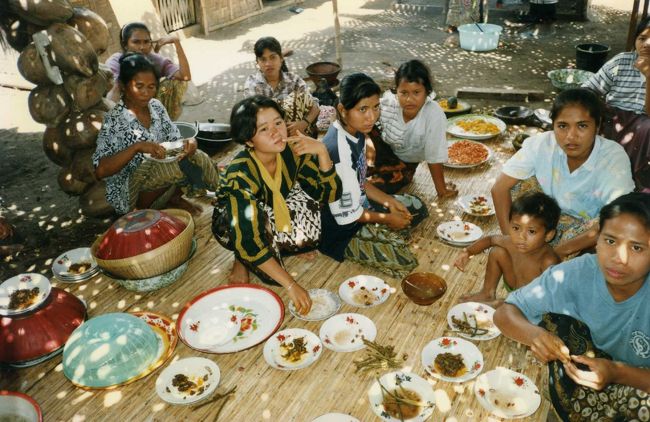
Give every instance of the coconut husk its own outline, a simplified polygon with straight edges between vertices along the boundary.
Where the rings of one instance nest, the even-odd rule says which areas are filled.
[[[51,40],[50,53],[52,61],[57,65],[66,73],[71,74],[78,74],[89,77],[96,73],[98,69],[98,59],[92,45],[81,32],[66,24],[56,23],[50,26],[47,30]]]
[[[59,172],[57,180],[60,187],[62,191],[70,195],[77,196],[82,194],[92,185],[78,180],[73,177],[70,168],[64,167]]]
[[[110,39],[108,27],[103,18],[96,13],[88,9],[81,7],[74,7],[73,12],[73,16],[66,22],[83,34],[91,44],[96,54],[100,55],[107,50]]]
[[[19,52],[22,52],[32,41],[32,34],[44,28],[32,24],[20,19],[17,15],[10,13],[5,14],[0,13],[0,24],[5,31],[7,42],[9,46]]]
[[[70,113],[61,126],[65,140],[66,146],[72,149],[77,150],[96,147],[96,140],[103,123],[105,111],[94,109],[90,109],[82,112]]]
[[[106,98],[102,98],[102,100],[96,105],[92,108],[102,111],[107,112],[111,110],[116,104],[116,103]]]
[[[74,152],[69,147],[65,145],[64,137],[60,128],[52,128],[54,127],[45,129],[43,137],[43,148],[46,155],[51,161],[60,166],[65,167],[71,164],[72,162]]]
[[[79,203],[83,214],[87,216],[98,217],[108,216],[115,213],[114,208],[106,201],[106,189],[104,180],[92,185],[79,199]]]
[[[44,124],[50,127],[56,127],[62,122],[70,111],[70,99],[63,85],[46,85],[42,86],[38,86],[31,91],[28,100],[29,110],[32,117],[36,122]]]
[[[73,102],[73,107],[79,110],[85,110],[93,106],[101,101],[106,91],[106,87],[108,83],[105,77],[100,71],[89,77],[85,77],[77,75],[69,75],[64,78],[64,85]]]
[[[112,89],[115,82],[115,77],[112,72],[110,68],[106,65],[102,63],[100,63],[98,73],[102,74],[106,80],[107,84],[106,85],[106,90],[104,94],[105,96]]]
[[[47,26],[52,23],[59,22],[65,22],[73,16],[73,8],[68,0],[7,0],[8,5],[10,10],[26,21],[41,26]]]
[[[87,149],[79,150],[75,152],[70,169],[73,178],[80,181],[88,183],[93,183],[97,181],[95,174],[95,169],[92,162],[92,156],[94,152],[94,148],[89,148]]]
[[[52,83],[48,77],[45,67],[33,42],[31,43],[21,52],[17,62],[17,66],[20,73],[26,80],[37,85],[46,85]]]

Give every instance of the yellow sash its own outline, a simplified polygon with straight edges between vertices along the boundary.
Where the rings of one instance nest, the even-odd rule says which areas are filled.
[[[280,232],[291,232],[292,228],[290,214],[285,200],[281,192],[283,161],[280,153],[277,153],[276,158],[276,169],[273,179],[268,171],[257,157],[254,151],[250,151],[251,156],[259,169],[264,183],[271,189],[273,196],[273,209],[275,217],[275,223],[276,229]]]

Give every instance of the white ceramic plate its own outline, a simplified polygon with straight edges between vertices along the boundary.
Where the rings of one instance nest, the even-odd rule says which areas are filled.
[[[457,201],[465,213],[469,214],[469,215],[482,217],[494,215],[495,211],[492,199],[489,195],[469,195],[460,197]]]
[[[477,379],[474,385],[474,392],[480,404],[495,416],[508,419],[521,418],[532,415],[537,410],[541,403],[541,397],[538,388],[527,376],[503,367],[499,367],[481,375]]]
[[[326,319],[335,314],[341,308],[341,302],[338,296],[329,290],[323,289],[310,289],[308,292],[312,301],[312,306],[309,313],[305,315],[301,315],[296,311],[295,306],[291,300],[289,303],[288,308],[293,316],[299,319],[307,321],[318,321]]]
[[[361,422],[357,418],[343,413],[327,413],[316,418],[311,421],[313,422]]]
[[[359,275],[346,280],[339,286],[339,295],[343,301],[352,306],[364,308],[372,307],[384,303],[390,295],[390,286],[383,280],[377,277],[369,275]]]
[[[495,309],[487,305],[475,302],[465,302],[456,305],[450,309],[447,315],[448,324],[451,329],[458,331],[458,327],[451,318],[454,317],[459,320],[464,321],[464,314],[472,326],[476,325],[480,328],[483,328],[489,331],[485,334],[472,336],[472,335],[459,332],[457,334],[462,337],[472,340],[478,340],[482,341],[494,339],[500,335],[500,331],[493,322],[493,316]]]
[[[461,221],[448,221],[439,225],[436,230],[439,238],[454,245],[467,245],[472,243],[482,237],[483,231],[473,223]]]
[[[48,278],[40,274],[34,273],[26,273],[15,276],[4,281],[0,286],[0,315],[7,316],[19,315],[30,311],[36,308],[46,300],[50,293],[51,286]],[[29,305],[19,309],[9,309],[9,305],[11,300],[11,295],[18,290],[31,290],[37,288],[38,292],[33,300]]]
[[[329,349],[338,352],[350,352],[362,349],[364,348],[363,338],[370,341],[374,341],[377,331],[374,323],[368,318],[362,315],[354,313],[346,313],[333,316],[323,323],[319,332],[319,336],[325,346]]]
[[[92,256],[90,248],[85,247],[83,248],[79,248],[68,251],[56,258],[52,265],[52,271],[55,277],[62,281],[67,281],[71,282],[87,280],[88,279],[98,272],[99,269],[96,262]],[[89,264],[86,270],[82,272],[74,272],[70,271],[70,267],[75,264]]]
[[[427,381],[415,374],[406,372],[391,372],[384,375],[372,385],[368,393],[370,405],[374,413],[384,421],[391,422],[400,422],[399,418],[392,417],[386,411],[384,405],[384,397],[381,386],[382,386],[391,393],[399,387],[412,391],[418,394],[423,405],[420,408],[420,413],[415,417],[404,420],[410,422],[423,422],[427,420],[433,412],[435,404],[435,398],[433,388]]]
[[[295,329],[287,329],[277,332],[266,341],[264,348],[263,354],[266,361],[272,368],[283,370],[295,370],[304,368],[310,365],[318,359],[322,352],[322,344],[319,338],[312,332],[307,330],[293,328]],[[286,353],[286,347],[291,347],[293,342],[297,339],[302,339],[305,345],[306,351],[298,360],[294,362],[284,357]]]
[[[425,346],[421,354],[421,361],[427,372],[433,376],[444,381],[453,382],[464,382],[472,379],[479,375],[483,368],[484,364],[482,353],[474,344],[466,340],[456,337],[442,337],[432,341]],[[451,377],[443,374],[436,369],[434,363],[437,356],[444,353],[449,353],[461,356],[467,372],[455,377]]]
[[[173,162],[178,160],[181,153],[184,146],[183,140],[179,140],[177,141],[165,142],[159,143],[168,151],[175,151],[182,150],[180,152],[172,156],[166,156],[165,158],[159,159],[153,157],[148,153],[143,153],[144,157],[149,160],[164,163],[168,163]]]
[[[181,340],[191,348],[208,353],[231,353],[247,349],[264,341],[278,329],[284,318],[284,306],[280,298],[272,291],[262,286],[250,284],[239,284],[235,285],[225,285],[207,291],[192,299],[182,310],[177,321],[177,327]],[[210,317],[213,312],[219,310],[228,310],[237,312],[240,316],[240,328],[232,340],[222,345],[210,347],[192,342],[193,336],[188,332],[193,331],[196,323]]]
[[[208,397],[214,392],[218,385],[220,380],[220,371],[218,365],[211,360],[199,357],[191,357],[176,361],[163,370],[156,380],[156,392],[161,399],[172,404],[191,404]],[[173,385],[174,377],[179,374],[184,375],[192,382],[197,384],[198,388],[192,388],[193,393],[179,391],[178,387]]]
[[[482,140],[492,138],[504,132],[506,128],[506,123],[496,117],[485,115],[469,114],[471,115],[464,115],[449,119],[448,120],[447,132],[453,136],[476,140]],[[467,131],[458,125],[459,122],[464,121],[474,122],[475,121],[481,120],[493,124],[497,127],[498,132],[490,133],[480,133]]]
[[[493,155],[493,153],[491,149],[485,145],[478,142],[473,141],[465,139],[463,140],[458,140],[449,142],[448,149],[452,147],[455,144],[461,142],[465,142],[473,144],[478,146],[486,151],[487,155],[485,159],[479,162],[464,164],[459,163],[447,162],[443,163],[443,166],[451,168],[471,168],[479,166],[490,161]]]
[[[190,316],[186,320],[186,324],[189,324],[190,329],[185,331],[187,341],[202,349],[209,349],[216,346],[220,346],[232,341],[239,331],[241,326],[241,315],[234,310],[226,309],[216,309],[208,314],[202,315],[200,319],[194,320]]]

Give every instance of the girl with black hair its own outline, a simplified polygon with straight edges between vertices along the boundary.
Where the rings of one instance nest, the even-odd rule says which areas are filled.
[[[159,86],[158,74],[154,66],[144,55],[137,53],[127,53],[120,60],[120,71],[118,81],[123,97],[116,106],[106,114],[97,141],[97,148],[92,158],[97,178],[106,180],[106,197],[117,213],[124,214],[136,208],[163,208],[167,204],[197,214],[202,210],[182,198],[183,190],[200,189],[218,190],[219,178],[217,170],[209,157],[197,148],[196,140],[192,138],[184,140],[183,152],[178,160],[171,162],[160,162],[146,159],[144,153],[156,159],[166,157],[166,149],[159,143],[181,139],[180,133],[169,117],[161,102],[154,98]]]
[[[595,246],[597,234],[596,218],[600,209],[615,198],[634,189],[629,160],[621,146],[598,135],[603,112],[601,103],[596,94],[586,89],[579,88],[562,91],[556,98],[551,111],[553,130],[526,139],[521,149],[505,163],[491,190],[497,219],[503,234],[509,233],[509,214],[513,196],[532,190],[541,190],[558,202],[562,212],[556,235],[551,243],[560,259]]]
[[[494,321],[504,335],[530,347],[533,355],[549,367],[549,390],[554,408],[563,421],[597,420],[602,421],[641,421],[650,419],[650,403],[647,399],[650,392],[650,309],[648,302],[650,295],[650,195],[642,193],[630,193],[616,199],[601,209],[599,223],[600,229],[597,239],[596,254],[587,254],[552,267],[528,285],[510,294],[503,305],[494,313]]]
[[[290,137],[302,133],[317,137],[318,133],[315,125],[320,111],[317,99],[312,96],[305,82],[302,78],[288,70],[279,41],[272,37],[264,37],[257,40],[254,46],[254,51],[258,68],[257,72],[249,76],[245,82],[244,89],[244,96],[249,97],[255,95],[263,95],[271,98],[278,102],[285,113],[285,118]]]
[[[404,276],[417,266],[417,259],[408,247],[408,242],[402,231],[417,224],[428,215],[426,208],[419,199],[411,195],[395,196],[389,195],[366,181],[367,171],[365,138],[373,129],[379,117],[380,109],[379,99],[380,87],[368,76],[362,73],[355,73],[344,77],[340,87],[340,102],[337,107],[338,119],[329,129],[323,140],[335,165],[338,174],[342,181],[342,197],[323,211],[323,235],[320,248],[321,252],[339,261],[346,259],[364,264],[395,276]]]
[[[410,184],[421,160],[426,162],[439,198],[446,198],[456,196],[458,192],[454,183],[446,183],[442,166],[448,159],[446,134],[447,120],[443,111],[437,103],[430,98],[433,92],[431,76],[428,68],[420,60],[410,60],[399,67],[395,75],[396,93],[386,91],[381,100],[381,136],[371,136],[375,151],[374,166],[370,167],[370,182],[386,193],[395,193]]]
[[[166,35],[157,40],[152,40],[150,31],[144,23],[138,22],[133,22],[123,26],[120,32],[120,44],[123,51],[111,55],[105,63],[111,70],[115,78],[115,85],[107,97],[114,101],[119,101],[121,95],[120,86],[118,80],[120,73],[120,59],[125,53],[132,52],[143,54],[152,62],[158,73],[159,77],[163,77],[157,97],[165,107],[172,120],[176,120],[182,112],[182,99],[187,87],[187,82],[191,80],[191,73],[188,61],[179,39],[174,35]],[[174,45],[179,61],[178,65],[168,58],[157,53],[165,45]]]
[[[650,88],[646,81],[650,76],[650,15],[642,20],[637,27],[635,39],[635,51],[620,53],[610,60],[593,76],[582,85],[604,97],[607,105],[607,117],[604,122],[601,133],[607,138],[615,140],[623,146],[629,157],[632,164],[632,171],[637,190],[650,192],[650,120],[647,115],[650,108],[650,96],[648,92]]]
[[[220,244],[235,252],[235,261],[229,278],[230,282],[248,283],[250,270],[267,284],[283,285],[300,313],[307,313],[312,303],[306,291],[284,268],[282,257],[316,249],[321,236],[320,204],[330,203],[340,198],[341,184],[327,150],[323,143],[304,135],[289,137],[282,110],[273,99],[262,96],[254,96],[243,100],[233,107],[230,121],[233,140],[245,145],[246,149],[237,154],[226,170],[224,181],[213,215],[212,230]]]

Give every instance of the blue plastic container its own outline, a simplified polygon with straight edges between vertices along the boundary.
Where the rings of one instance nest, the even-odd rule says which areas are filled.
[[[502,27],[498,25],[485,23],[478,24],[467,24],[459,26],[458,29],[460,41],[460,47],[465,50],[472,51],[488,51],[496,49],[498,46],[500,35],[502,31]]]

